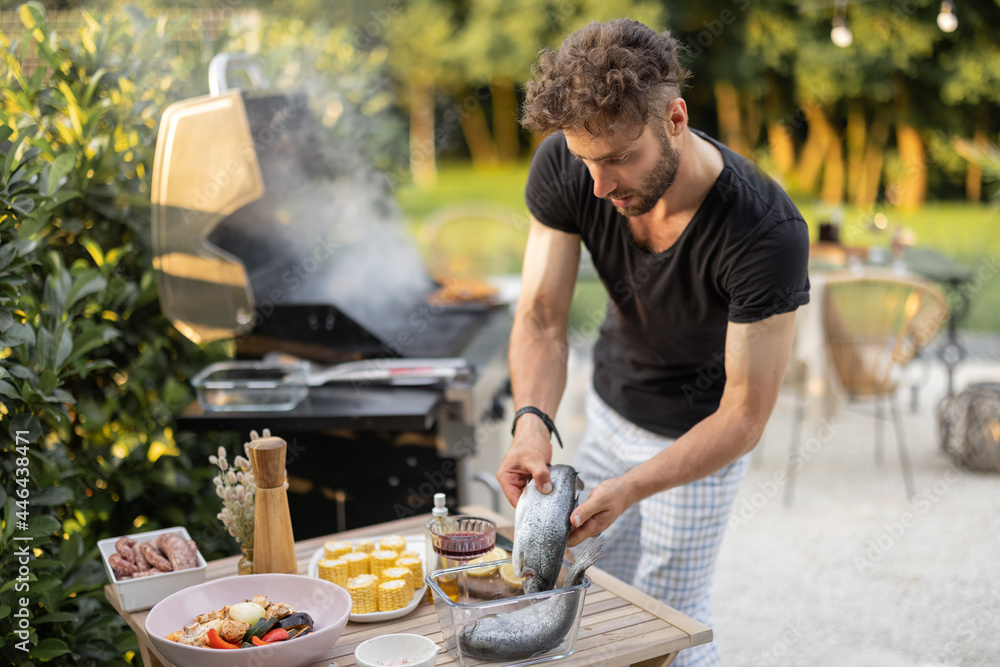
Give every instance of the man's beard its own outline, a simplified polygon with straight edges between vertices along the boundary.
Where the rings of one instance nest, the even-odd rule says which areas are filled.
[[[663,196],[667,190],[673,183],[678,173],[680,162],[680,154],[670,141],[662,127],[657,126],[653,131],[660,145],[660,152],[657,162],[647,175],[643,178],[639,189],[632,192],[613,192],[605,196],[606,199],[622,199],[632,196],[633,200],[627,207],[623,208],[616,207],[619,213],[627,217],[635,217],[648,213]]]

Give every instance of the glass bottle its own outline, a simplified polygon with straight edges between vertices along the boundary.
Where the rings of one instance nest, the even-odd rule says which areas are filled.
[[[433,526],[448,522],[448,509],[446,505],[446,497],[444,493],[435,493],[434,498],[434,507],[432,511],[432,516],[425,525],[426,531],[426,571],[428,575],[436,570],[447,569],[454,566],[449,560],[439,555],[434,549],[431,530]],[[458,593],[457,580],[457,575],[451,575],[447,577],[439,577],[435,581],[449,597],[456,601]],[[427,597],[428,601],[433,603],[432,589],[428,586]]]

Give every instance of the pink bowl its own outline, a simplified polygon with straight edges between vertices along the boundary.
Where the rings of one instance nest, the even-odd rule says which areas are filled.
[[[179,591],[162,600],[151,609],[145,621],[146,630],[156,650],[175,665],[186,667],[245,667],[251,665],[279,665],[283,667],[301,667],[320,660],[338,640],[349,619],[352,603],[349,594],[342,588],[325,580],[290,574],[261,574],[255,575],[235,576],[214,580]],[[286,602],[298,611],[307,612],[314,619],[314,631],[307,635],[265,647],[256,647],[237,650],[225,650],[194,647],[167,640],[166,636],[190,623],[195,616],[252,598],[253,595],[266,595],[271,602]]]

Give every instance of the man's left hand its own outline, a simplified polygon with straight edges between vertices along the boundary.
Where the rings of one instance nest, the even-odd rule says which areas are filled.
[[[573,527],[569,535],[568,546],[572,547],[579,544],[588,538],[598,535],[611,525],[632,503],[629,499],[629,487],[621,478],[611,478],[597,485],[591,493],[589,499],[574,510],[571,515],[571,523]]]

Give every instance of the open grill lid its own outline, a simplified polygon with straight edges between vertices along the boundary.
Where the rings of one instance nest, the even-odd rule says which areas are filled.
[[[451,308],[429,305],[425,299],[436,288],[408,238],[404,235],[385,196],[358,195],[374,188],[359,172],[333,176],[321,152],[316,123],[304,94],[247,93],[227,89],[226,69],[243,67],[255,85],[266,85],[256,63],[222,54],[209,66],[213,94],[173,104],[163,113],[154,162],[152,194],[152,235],[159,294],[163,310],[182,333],[199,343],[235,336],[239,353],[257,357],[276,349],[323,362],[375,356],[448,356],[455,353],[480,324],[487,308],[473,305]]]
[[[263,196],[264,185],[255,150],[239,150],[240,146],[252,146],[252,136],[241,94],[237,91],[221,95],[201,97],[172,104],[164,111],[159,131],[152,175],[152,242],[161,308],[179,330],[194,341],[200,343],[233,336],[240,326],[246,325],[253,310],[253,299],[245,269],[239,258],[206,242],[206,238],[222,219]]]

